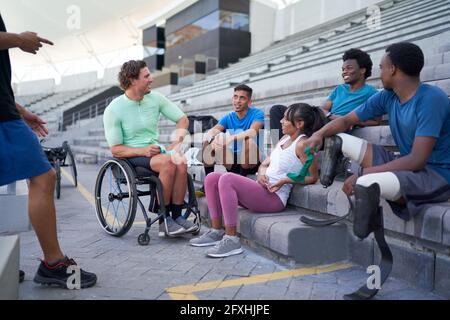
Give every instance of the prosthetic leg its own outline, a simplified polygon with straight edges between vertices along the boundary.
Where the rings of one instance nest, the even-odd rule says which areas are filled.
[[[383,214],[382,208],[379,204],[380,194],[380,188],[378,184],[374,183],[368,187],[364,187],[359,185],[355,185],[355,196],[354,219],[353,229],[356,236],[362,240],[366,238],[371,232],[374,232],[375,239],[381,254],[381,260],[378,265],[381,273],[380,278],[380,287],[382,286],[387,279],[392,269],[393,261],[393,257],[390,249],[385,239],[384,233]],[[380,288],[368,289],[367,285],[364,285],[353,293],[345,295],[343,299],[352,300],[363,300],[370,299],[376,295]]]
[[[383,215],[382,208],[379,204],[380,196],[380,189],[379,184],[375,183],[367,187],[355,185],[355,202],[354,206],[349,196],[350,210],[345,216],[334,219],[326,220],[312,220],[302,215],[301,221],[313,227],[324,227],[335,223],[344,219],[353,211],[354,217],[353,232],[359,239],[363,240],[372,232],[374,232],[375,239],[381,254],[381,260],[379,264],[381,275],[380,286],[386,281],[392,269],[393,261],[393,257],[389,247],[385,239],[384,232]],[[358,300],[364,300],[369,299],[376,295],[379,289],[370,289],[365,285],[353,293],[344,296],[345,299]]]

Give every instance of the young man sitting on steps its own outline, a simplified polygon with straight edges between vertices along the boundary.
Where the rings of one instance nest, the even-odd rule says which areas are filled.
[[[346,115],[368,100],[372,96],[377,93],[376,88],[366,83],[366,81],[372,74],[372,68],[373,64],[369,54],[359,49],[350,49],[344,53],[342,58],[343,62],[342,67],[342,77],[345,84],[338,85],[331,93],[322,107],[322,109],[329,120],[333,120]],[[277,136],[274,131],[272,138],[274,146],[282,136],[280,122],[287,107],[282,105],[274,105],[270,111],[270,120],[271,130],[276,129],[280,132]],[[374,120],[368,120],[367,122],[359,124],[359,126],[373,126],[381,124],[381,117]]]
[[[260,156],[259,147],[260,145],[259,132],[264,126],[264,113],[255,107],[251,107],[253,90],[246,85],[235,86],[232,101],[234,110],[220,119],[219,123],[206,133],[203,143],[203,160],[206,176],[214,171],[214,166],[216,162],[224,165],[228,172],[230,172],[245,176],[249,174],[255,174],[258,170],[260,163]],[[204,195],[204,187],[197,192],[197,195]]]
[[[422,51],[417,45],[410,43],[397,43],[388,47],[381,61],[381,79],[385,89],[372,97],[368,101],[346,116],[334,120],[312,135],[304,144],[314,149],[321,146],[325,137],[325,150],[320,181],[326,186],[331,185],[336,173],[336,164],[343,155],[359,163],[362,167],[359,173],[352,176],[345,181],[343,191],[348,195],[355,194],[354,221],[354,234],[364,240],[374,229],[374,222],[380,213],[379,206],[380,197],[387,200],[395,214],[407,221],[418,214],[426,203],[447,201],[450,197],[450,101],[445,93],[437,87],[421,83],[420,73],[424,65],[424,56]],[[400,157],[380,146],[371,144],[364,140],[343,133],[356,123],[384,115],[388,113],[390,128],[394,139],[400,150]]]

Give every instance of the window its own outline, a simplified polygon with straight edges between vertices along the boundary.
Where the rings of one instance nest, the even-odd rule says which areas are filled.
[[[249,16],[245,14],[221,10],[223,11],[218,11],[213,12],[190,24],[170,34],[166,38],[166,48],[174,47],[191,40],[211,30],[217,29],[219,27],[231,29],[247,31],[249,30]]]

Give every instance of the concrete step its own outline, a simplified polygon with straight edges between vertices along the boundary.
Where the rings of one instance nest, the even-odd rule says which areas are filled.
[[[251,246],[264,251],[284,262],[291,263],[296,263],[304,265],[317,265],[349,260],[347,226],[344,224],[338,224],[324,228],[313,228],[304,224],[299,220],[302,215],[310,215],[311,211],[303,209],[291,208],[279,213],[255,213],[243,208],[239,208],[238,231],[242,239]],[[198,198],[199,209],[204,223],[210,225],[209,211],[207,206],[206,197]]]
[[[81,154],[79,153],[75,155],[75,160],[77,163],[90,164],[97,164],[98,162],[97,155],[93,155]]]
[[[439,245],[450,246],[450,202],[431,204],[427,205],[422,213],[410,221],[406,222],[395,215],[385,200],[380,201],[384,211],[384,224],[385,228],[400,236],[406,235],[419,240],[429,241]],[[325,189],[318,183],[313,185],[301,186],[298,185],[293,188],[289,200],[289,204],[296,207],[308,209],[313,211],[331,216],[344,216],[349,210],[349,204],[345,194],[341,191],[343,182],[336,181],[329,188]]]
[[[4,186],[0,187],[0,233],[11,233],[29,231],[31,228],[28,213],[28,187],[25,180],[22,180],[8,186]]]
[[[72,145],[75,146],[91,146],[95,147],[96,146],[100,146],[100,143],[106,142],[106,138],[103,136],[89,136],[85,137],[82,137],[73,139],[73,141]]]
[[[19,269],[20,251],[19,236],[15,235],[11,236],[1,236],[0,239],[0,300],[14,300],[18,299],[19,289]]]
[[[103,126],[102,128],[91,129],[88,131],[88,135],[91,136],[104,136],[105,134]]]
[[[78,154],[93,156],[97,157],[97,163],[105,160],[112,157],[111,152],[107,149],[102,148],[98,147],[86,146],[81,146],[75,145],[71,147],[71,148],[76,157],[79,157]]]
[[[318,265],[343,261],[348,259],[348,237],[347,226],[344,224],[338,224],[323,228],[313,228],[304,224],[299,220],[301,215],[310,215],[310,210],[303,210],[287,209],[281,213],[269,214],[254,213],[244,209],[239,209],[239,217],[238,230],[242,237],[277,254],[283,259],[290,260],[303,265]]]

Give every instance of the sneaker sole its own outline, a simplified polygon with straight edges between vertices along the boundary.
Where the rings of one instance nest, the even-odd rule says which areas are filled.
[[[239,248],[226,253],[220,254],[213,254],[209,253],[206,255],[210,257],[217,258],[226,257],[243,253],[245,251],[241,248]]]
[[[199,244],[193,243],[188,243],[192,246],[197,247],[202,247],[213,246],[219,243],[221,241],[214,241],[216,242],[204,243]]]
[[[186,230],[185,233],[190,233],[195,232],[200,228],[196,225],[193,225],[193,226],[187,229],[184,230]]]
[[[38,284],[43,285],[48,285],[48,286],[52,285],[56,285],[63,288],[68,289],[67,285],[67,281],[57,279],[53,278],[49,278],[37,275],[36,274],[33,280],[33,281]],[[95,279],[89,282],[82,283],[80,287],[82,288],[86,288],[91,287],[95,285],[97,281],[97,279]]]
[[[165,232],[167,235],[172,236],[181,234],[186,233],[186,229],[183,228],[183,227],[179,227],[181,228],[173,232]]]

